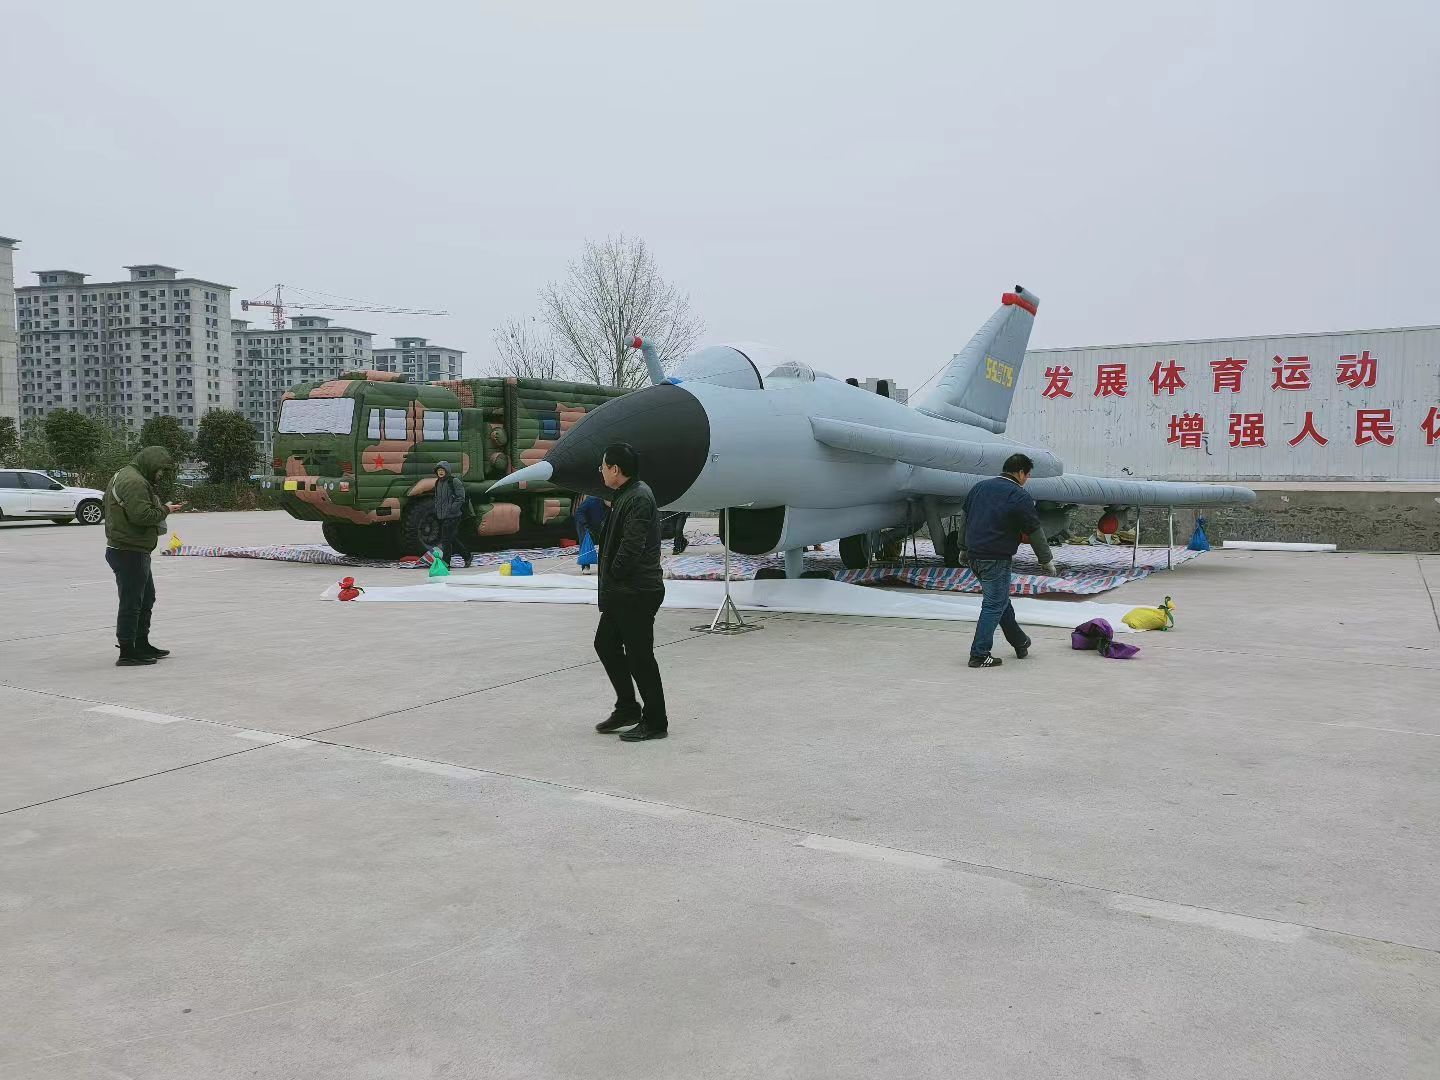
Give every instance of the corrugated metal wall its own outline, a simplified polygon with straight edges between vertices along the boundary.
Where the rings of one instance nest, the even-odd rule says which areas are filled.
[[[1103,475],[1186,480],[1440,480],[1440,326],[1346,333],[1029,351],[1024,364],[1005,436],[1055,450],[1070,471]]]

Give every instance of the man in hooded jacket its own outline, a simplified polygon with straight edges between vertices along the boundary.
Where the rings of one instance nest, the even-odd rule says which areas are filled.
[[[463,555],[467,566],[473,563],[473,554],[462,537],[461,523],[469,502],[463,481],[452,473],[449,461],[440,461],[435,468],[436,479],[433,495],[433,505],[440,527],[440,535],[443,556],[447,564],[457,552]]]
[[[106,540],[106,561],[116,576],[119,598],[116,633],[120,655],[116,666],[152,665],[170,652],[150,644],[149,634],[156,595],[151,570],[151,554],[165,531],[167,514],[181,509],[182,504],[162,502],[156,490],[162,473],[172,466],[171,454],[160,446],[143,447],[131,463],[118,471],[110,481],[103,498]]]

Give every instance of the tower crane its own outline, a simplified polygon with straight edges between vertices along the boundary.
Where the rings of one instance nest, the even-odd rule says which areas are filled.
[[[241,311],[248,311],[252,308],[268,308],[272,312],[274,328],[282,331],[286,329],[287,312],[293,309],[311,310],[356,311],[379,313],[432,316],[445,316],[451,314],[446,311],[408,308],[378,304],[370,304],[353,298],[320,293],[295,286],[286,286],[277,282],[272,293],[259,298],[241,301]],[[299,301],[286,301],[282,291],[287,288],[302,295]],[[318,301],[313,302],[305,297],[318,297]],[[342,304],[331,301],[348,301]]]

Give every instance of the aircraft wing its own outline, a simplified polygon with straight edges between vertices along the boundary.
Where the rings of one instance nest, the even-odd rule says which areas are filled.
[[[1025,489],[1038,501],[1103,506],[1158,506],[1162,507],[1205,506],[1254,503],[1256,496],[1252,490],[1240,486],[1220,484],[1134,480],[1096,477],[1069,473],[1063,475],[1031,479]],[[931,468],[916,468],[903,489],[904,494],[927,495],[949,499],[962,499],[974,485],[987,478],[983,475],[963,475]]]
[[[1031,480],[1025,488],[1038,500],[1093,505],[1178,507],[1253,503],[1257,496],[1249,488],[1233,485],[1201,483],[1136,480],[1093,477],[1079,474],[1067,474],[1057,477]]]
[[[1054,454],[1046,450],[1021,446],[1011,442],[962,440],[902,431],[831,418],[812,417],[810,421],[813,434],[817,441],[832,447],[911,465],[921,469],[952,473],[995,475],[999,473],[1006,458],[1017,452],[1026,453],[1035,462],[1034,477],[1062,478],[1063,464]]]

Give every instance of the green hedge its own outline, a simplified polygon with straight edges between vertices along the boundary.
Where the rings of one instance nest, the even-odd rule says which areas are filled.
[[[280,492],[262,490],[255,482],[240,482],[220,484],[206,482],[190,485],[179,485],[176,490],[177,497],[187,504],[187,509],[202,512],[256,510],[273,510],[282,508]]]

